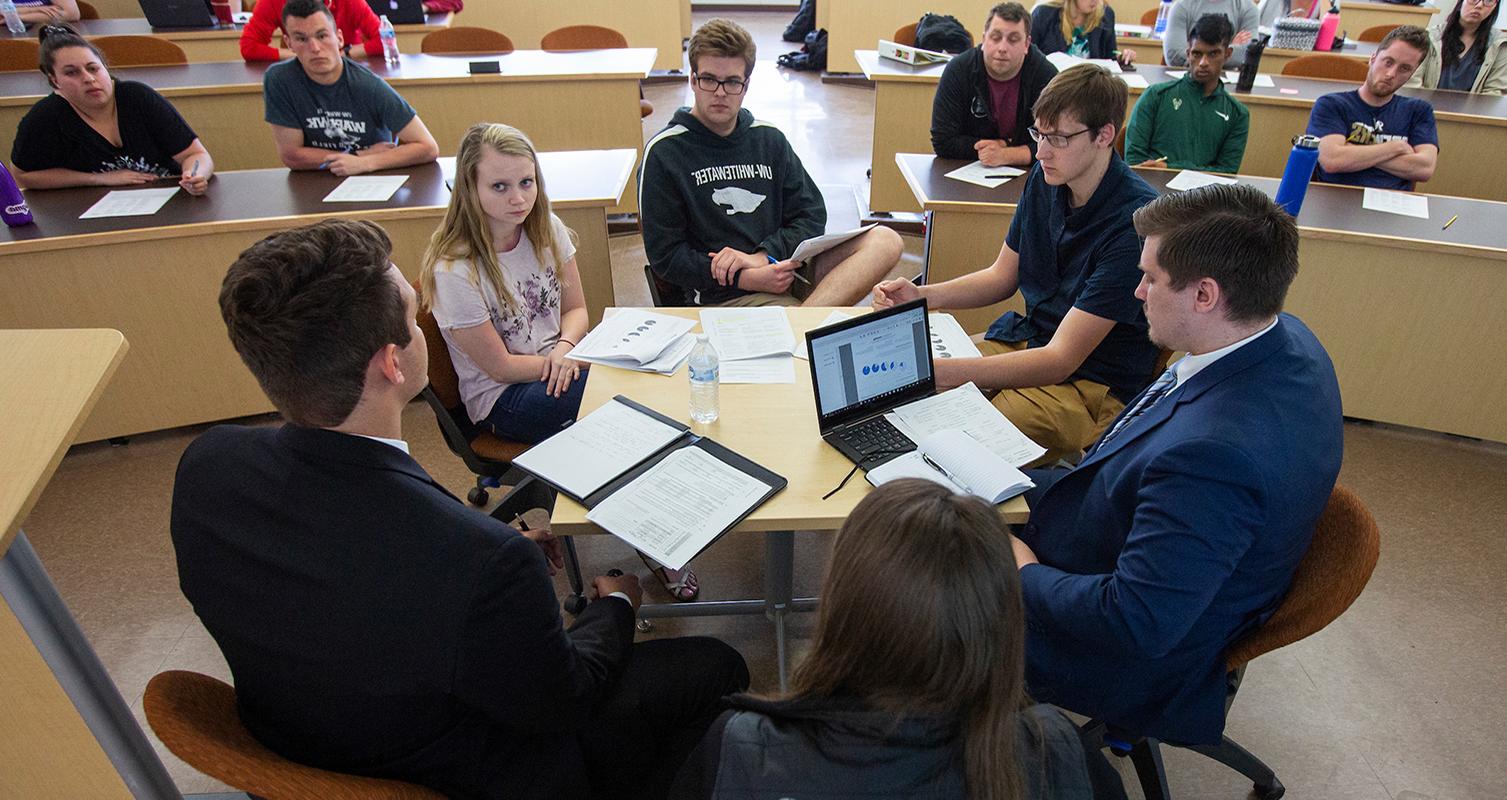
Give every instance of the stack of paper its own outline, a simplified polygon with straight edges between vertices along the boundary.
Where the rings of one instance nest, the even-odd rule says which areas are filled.
[[[570,358],[581,361],[637,371],[671,374],[688,358],[696,340],[686,333],[695,325],[695,321],[638,309],[617,309],[594,329],[571,351]]]
[[[720,383],[794,383],[793,355],[796,351],[796,340],[785,309],[780,307],[757,308],[704,308],[700,313],[702,326],[719,356]]]
[[[983,397],[975,384],[967,384],[897,408],[885,416],[895,427],[919,445],[926,437],[943,430],[962,430],[1005,462],[1018,467],[1033,462],[1045,453],[1045,449],[1028,438]]]

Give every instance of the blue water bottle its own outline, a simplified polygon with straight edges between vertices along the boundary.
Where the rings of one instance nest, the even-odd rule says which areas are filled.
[[[1311,135],[1304,135],[1296,137],[1276,195],[1276,203],[1294,217],[1298,216],[1318,160],[1319,138]]]

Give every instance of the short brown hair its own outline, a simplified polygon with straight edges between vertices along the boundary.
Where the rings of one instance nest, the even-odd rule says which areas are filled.
[[[687,50],[688,62],[693,73],[697,71],[700,56],[743,58],[745,64],[744,79],[751,75],[756,61],[756,47],[750,33],[736,22],[723,18],[713,18],[697,29],[690,38]]]
[[[1387,33],[1378,45],[1376,52],[1381,52],[1387,49],[1390,44],[1397,41],[1401,41],[1415,48],[1425,59],[1430,53],[1432,48],[1431,39],[1427,31],[1421,27],[1410,25],[1405,25],[1395,28]]]
[[[1209,186],[1166,194],[1134,212],[1133,222],[1141,237],[1161,236],[1156,261],[1169,275],[1172,289],[1179,290],[1202,277],[1212,278],[1220,287],[1230,321],[1249,322],[1268,319],[1280,312],[1288,289],[1299,269],[1299,234],[1293,217],[1260,190],[1245,184]]]
[[[1106,125],[1112,125],[1117,133],[1123,125],[1128,95],[1125,82],[1101,68],[1091,64],[1080,64],[1061,72],[1052,79],[1042,91],[1032,109],[1037,127],[1044,123],[1055,125],[1064,113],[1071,113],[1090,129],[1096,131]]]
[[[402,294],[389,275],[391,240],[378,225],[365,221],[336,219],[274,234],[243,251],[227,273],[218,299],[232,344],[274,405],[290,423],[311,427],[333,427],[345,421],[362,395],[368,363],[388,343],[406,347],[411,342],[408,313]]]
[[[1025,24],[1028,37],[1030,33],[1030,14],[1026,10],[1023,5],[1017,2],[1001,2],[992,7],[986,19],[984,29],[987,30],[992,19],[999,18],[1005,22],[1013,22]]]
[[[335,20],[333,12],[322,0],[288,0],[283,8],[280,19],[284,24],[288,18],[302,19],[321,13],[328,17],[332,24]]]

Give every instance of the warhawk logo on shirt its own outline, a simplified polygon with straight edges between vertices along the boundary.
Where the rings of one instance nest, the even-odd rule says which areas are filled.
[[[712,200],[717,204],[727,206],[726,215],[734,215],[740,213],[751,213],[758,209],[767,196],[751,192],[738,187],[722,187],[715,190],[712,194]]]
[[[733,181],[758,178],[773,181],[774,179],[772,168],[764,164],[740,164],[736,165],[715,166],[692,171],[691,175],[698,186],[714,181]]]
[[[1346,138],[1347,143],[1366,145],[1390,141],[1399,141],[1408,142],[1407,135],[1384,134],[1384,122],[1380,120],[1374,120],[1370,126],[1362,122],[1355,122],[1351,123],[1350,131]]]

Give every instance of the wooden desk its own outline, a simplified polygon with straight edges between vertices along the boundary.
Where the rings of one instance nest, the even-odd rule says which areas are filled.
[[[657,57],[653,64],[655,70],[684,70],[683,38],[690,36],[690,0],[634,0],[628,3],[617,0],[480,0],[466,4],[460,24],[490,28],[505,33],[518,48],[538,48],[544,35],[553,30],[570,25],[587,24],[609,27],[622,33],[631,47],[657,49]]]
[[[0,661],[0,708],[0,762],[6,765],[0,788],[10,798],[132,798],[123,771],[143,797],[177,796],[172,783],[94,653],[63,605],[20,527],[128,349],[124,336],[113,330],[0,330],[0,409],[0,451],[6,455],[0,466]],[[122,743],[142,747],[137,757],[118,761]]]
[[[1431,24],[1433,15],[1439,12],[1439,8],[1431,5],[1417,6],[1398,5],[1379,2],[1352,2],[1347,0],[1341,4],[1340,30],[1349,32],[1350,37],[1355,37],[1368,28],[1380,25],[1400,26],[1411,25],[1426,28]]]
[[[391,69],[379,59],[362,62],[388,81],[418,112],[437,141],[442,155],[453,155],[466,130],[479,121],[499,120],[524,130],[542,150],[632,149],[641,153],[644,136],[639,110],[639,81],[647,75],[655,57],[652,50],[634,49],[557,54],[523,50],[493,58],[501,62],[502,75],[468,75],[468,62],[479,57],[449,57],[407,54]],[[122,68],[111,72],[118,78],[141,81],[155,88],[175,105],[215,158],[218,170],[239,170],[283,167],[263,112],[262,79],[268,63],[247,64],[238,60],[169,67]],[[0,155],[9,156],[19,119],[50,90],[41,73],[0,73]],[[636,179],[634,175],[616,213],[637,212]]]
[[[929,131],[933,96],[943,65],[918,68],[879,58],[875,51],[860,51],[856,56],[876,88],[870,208],[876,211],[918,211],[919,207],[894,164],[895,153],[931,152]],[[1408,88],[1402,94],[1428,100],[1435,108],[1441,151],[1435,177],[1420,188],[1434,193],[1507,201],[1507,159],[1477,158],[1474,154],[1495,153],[1507,128],[1507,98],[1469,93]],[[1279,178],[1285,166],[1293,136],[1304,132],[1313,103],[1324,93],[1354,90],[1358,84],[1275,75],[1275,88],[1261,88],[1235,96],[1251,110],[1250,132],[1241,173]],[[1153,84],[1168,80],[1168,68],[1141,64],[1137,73]],[[1131,109],[1142,91],[1131,87],[1128,98]]]
[[[37,225],[0,231],[0,266],[7,278],[7,290],[0,294],[0,327],[66,328],[108,326],[122,331],[134,342],[134,352],[79,435],[82,442],[270,411],[271,405],[228,343],[216,301],[223,275],[241,251],[274,232],[332,217],[363,218],[382,224],[394,242],[394,260],[410,279],[418,277],[422,254],[450,199],[444,180],[453,169],[453,158],[396,172],[411,178],[388,203],[375,204],[324,204],[322,199],[341,179],[323,172],[290,172],[284,169],[217,173],[204,198],[176,195],[156,217],[78,220],[79,214],[106,193],[102,188],[27,193]],[[540,153],[554,212],[579,235],[578,263],[592,319],[614,302],[605,213],[618,199],[634,163],[633,150]]]
[[[1430,195],[1429,221],[1361,209],[1361,190],[1317,183],[1310,188],[1299,218],[1301,270],[1287,297],[1287,309],[1302,318],[1318,335],[1336,364],[1346,415],[1507,443],[1507,412],[1493,401],[1507,394],[1507,374],[1498,368],[1507,349],[1507,251],[1507,203]],[[1019,177],[992,191],[941,177],[964,162],[937,159],[932,155],[902,154],[897,157],[905,177],[928,212],[929,281],[937,282],[984,267],[996,256],[1025,182]],[[1140,169],[1136,172],[1161,191],[1177,171]],[[969,331],[980,331],[995,315],[957,314]],[[1278,180],[1241,175],[1241,180],[1275,196]],[[1440,229],[1455,214],[1460,218],[1446,231]]]
[[[72,24],[87,38],[120,35],[153,36],[171,41],[183,49],[190,63],[242,60],[239,44],[242,26],[228,26],[200,29],[178,29],[158,30],[151,27],[143,17],[136,17],[87,20]],[[395,25],[400,51],[405,54],[420,52],[420,41],[429,33],[447,28],[452,24],[453,14],[426,15],[425,24]],[[22,34],[10,34],[8,30],[0,28],[0,38],[36,40],[35,26]],[[273,45],[278,44],[274,36]]]

